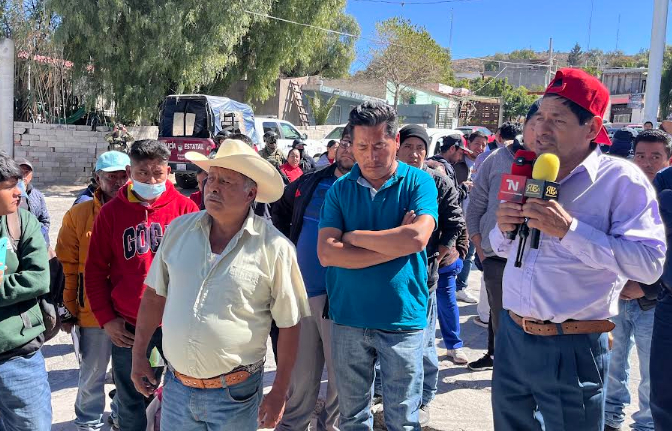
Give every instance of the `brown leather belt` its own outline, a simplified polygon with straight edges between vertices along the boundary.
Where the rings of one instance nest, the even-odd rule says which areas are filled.
[[[568,335],[603,333],[612,331],[616,325],[613,322],[606,320],[566,321],[561,323],[554,323],[541,321],[534,319],[522,317],[509,310],[509,315],[516,324],[522,328],[524,332],[533,335],[545,336]]]
[[[224,387],[221,381],[224,381],[227,387],[242,383],[248,379],[253,374],[263,367],[264,362],[263,360],[252,365],[239,367],[230,372],[213,378],[201,379],[188,376],[177,371],[168,363],[168,367],[182,384],[189,387],[201,389],[219,389]]]

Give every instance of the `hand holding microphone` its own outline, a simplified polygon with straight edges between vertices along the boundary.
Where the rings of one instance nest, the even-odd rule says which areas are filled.
[[[547,153],[540,156],[535,163],[532,175],[533,179],[527,181],[525,195],[528,199],[522,208],[522,216],[526,218],[526,224],[530,228],[531,248],[539,248],[540,231],[554,237],[562,238],[566,235],[573,219],[562,207],[557,201],[559,193],[559,186],[556,182],[559,170],[559,159],[553,154]]]
[[[498,195],[498,198],[501,202],[500,207],[508,203],[521,204],[525,202],[525,197],[524,193],[526,186],[526,182],[532,177],[534,161],[537,155],[534,152],[525,150],[518,150],[515,154],[511,170],[511,174],[503,174]],[[522,220],[511,229],[505,230],[507,238],[511,240],[515,239],[518,232],[518,228],[522,222]],[[519,205],[514,206],[519,208]]]

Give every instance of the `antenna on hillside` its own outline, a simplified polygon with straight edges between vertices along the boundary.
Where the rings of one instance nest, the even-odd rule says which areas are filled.
[[[618,20],[616,38],[616,42],[615,51],[618,51],[619,39],[620,30],[621,14],[618,15]]]

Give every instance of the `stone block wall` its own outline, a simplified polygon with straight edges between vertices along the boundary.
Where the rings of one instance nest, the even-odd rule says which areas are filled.
[[[34,167],[34,183],[42,185],[58,184],[62,185],[77,184],[86,184],[91,177],[97,157],[107,150],[107,143],[104,136],[110,131],[105,127],[99,127],[96,131],[92,131],[90,126],[82,126],[36,123],[14,122],[14,157],[24,157],[30,160]],[[158,127],[128,127],[129,132],[137,139],[145,139],[156,138],[158,134]]]

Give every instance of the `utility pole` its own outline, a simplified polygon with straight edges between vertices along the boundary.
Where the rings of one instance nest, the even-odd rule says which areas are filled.
[[[553,65],[553,40],[551,37],[549,40],[549,60],[548,69],[546,77],[546,86],[548,86],[549,85],[553,75],[552,69]]]
[[[594,4],[594,0],[591,0],[591,5],[589,21],[588,28],[588,36],[587,49],[585,50],[589,51],[590,49],[591,38],[592,24],[593,8]]]
[[[453,8],[451,8],[450,26],[449,43],[449,49],[452,53],[452,48],[453,30],[453,23],[454,21]]]
[[[669,0],[654,0],[653,17],[649,57],[647,86],[645,94],[645,106],[644,121],[650,121],[654,122],[657,120],[661,82],[664,55],[665,51],[667,19],[668,15],[668,4]]]

